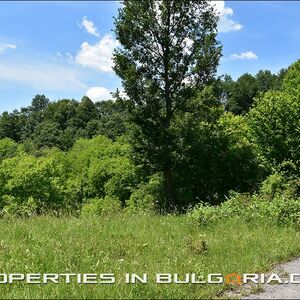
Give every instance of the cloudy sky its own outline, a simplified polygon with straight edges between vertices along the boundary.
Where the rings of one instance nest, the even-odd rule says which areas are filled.
[[[113,16],[116,15],[120,3],[111,1],[93,2],[8,2],[0,2],[0,112],[6,110],[11,111],[16,108],[29,105],[34,95],[38,93],[44,94],[52,100],[67,98],[81,99],[82,95],[87,95],[95,101],[109,99],[111,91],[121,87],[120,81],[114,74],[112,70],[111,53],[118,44],[113,35]],[[223,56],[218,70],[219,74],[229,73],[235,79],[241,74],[247,72],[254,74],[260,69],[267,69],[276,72],[300,58],[300,2],[278,1],[216,1],[216,8],[220,13],[221,18],[219,24],[219,39],[223,45]]]

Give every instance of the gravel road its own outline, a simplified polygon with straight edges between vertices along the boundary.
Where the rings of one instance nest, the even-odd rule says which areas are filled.
[[[261,293],[253,294],[246,296],[241,299],[300,299],[300,284],[282,283],[284,284],[263,284],[262,287],[263,291]],[[277,266],[271,273],[275,273],[287,275],[292,273],[300,275],[300,258],[299,258],[281,265]],[[298,281],[300,277],[299,275],[295,279]]]

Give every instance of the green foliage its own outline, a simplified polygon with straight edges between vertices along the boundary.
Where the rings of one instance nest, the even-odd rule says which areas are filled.
[[[81,212],[81,216],[87,217],[88,216],[104,216],[113,215],[121,211],[121,203],[118,198],[114,197],[113,198],[106,196],[105,197],[100,199],[98,198],[89,199],[89,201],[82,206]]]
[[[275,197],[271,202],[262,199],[245,195],[240,195],[223,203],[219,206],[211,206],[207,204],[198,204],[190,214],[189,214],[192,219],[203,225],[209,225],[220,220],[231,219],[239,219],[241,223],[250,221],[251,220],[260,220],[269,222],[270,224],[274,223],[291,226],[300,226],[300,199],[285,199],[281,197]]]
[[[1,216],[9,217],[10,216],[30,217],[36,215],[39,208],[38,205],[37,201],[32,197],[28,197],[27,199],[22,199],[22,201],[21,201],[15,197],[10,195],[4,195],[2,198],[3,202],[5,205],[1,212]]]
[[[103,135],[113,140],[120,136],[124,135],[126,133],[128,124],[128,109],[126,101],[118,99],[115,102],[111,101],[105,101],[99,102],[95,104],[100,120],[97,126],[97,130],[95,130],[96,134]]]
[[[46,121],[42,122],[36,126],[34,134],[32,136],[32,141],[34,146],[38,149],[47,148],[58,147],[63,149],[64,147],[62,137],[63,132],[60,130],[59,125],[58,123],[50,121]]]
[[[217,82],[218,86],[218,91],[217,93],[219,98],[225,106],[227,110],[235,114],[242,115],[247,113],[250,109],[256,97],[262,95],[268,91],[273,90],[280,90],[282,85],[283,77],[287,71],[283,69],[277,74],[273,74],[267,70],[261,70],[254,76],[247,73],[242,75],[234,82],[228,74],[219,78]]]
[[[140,183],[137,187],[132,193],[129,199],[126,204],[127,204],[126,211],[136,213],[152,214],[156,212],[160,212],[160,213],[164,210],[163,179],[162,174],[156,174],[151,176],[148,182],[144,183]]]
[[[110,199],[114,203],[116,198],[122,207],[130,197],[132,190],[138,185],[138,177],[134,166],[129,159],[129,147],[123,138],[113,142],[102,135],[90,140],[80,139],[69,152],[63,152],[54,148],[37,152],[35,155],[27,154],[12,141],[8,139],[1,140],[0,149],[5,157],[0,165],[0,208],[3,214],[29,215],[49,212],[72,211],[79,209],[90,198],[105,199],[101,203],[108,208]]]
[[[204,203],[200,203],[189,212],[189,216],[194,220],[201,224],[206,225],[217,221],[221,219],[234,218],[240,219],[240,222],[255,220],[268,221],[270,224],[275,223],[282,225],[295,226],[300,227],[300,201],[299,192],[300,184],[299,179],[290,181],[279,173],[274,173],[267,178],[261,185],[259,193],[252,195],[233,192],[228,200],[217,206],[213,206]]]
[[[46,157],[41,157],[37,158],[26,154],[21,154],[12,158],[8,158],[2,161],[0,171],[0,182],[1,186],[0,197],[0,202],[4,214],[22,214],[26,211],[26,207],[28,207],[30,214],[35,213],[41,214],[50,210],[55,210],[68,205],[69,201],[64,198],[64,191],[65,175],[63,165],[59,164],[54,155]]]
[[[73,102],[63,101],[59,103],[49,103],[46,109],[53,110],[55,106],[60,107],[62,113],[53,115],[53,122],[43,121],[36,127],[34,140],[18,145],[13,141],[5,138],[1,143],[4,160],[0,168],[3,175],[3,187],[10,179],[16,186],[13,191],[6,188],[1,192],[1,206],[6,214],[18,213],[17,206],[20,205],[20,214],[28,208],[30,215],[32,210],[38,214],[51,210],[78,209],[90,199],[118,198],[122,206],[133,212],[162,213],[171,209],[166,196],[164,173],[152,173],[155,169],[150,168],[147,173],[140,165],[134,165],[131,158],[137,153],[132,153],[126,137],[119,138],[114,142],[106,137],[98,136],[91,139],[78,139],[69,151],[46,150],[65,140],[63,136],[71,127],[61,130],[58,124],[64,124],[68,114],[73,115],[76,111],[69,110]],[[218,203],[224,198],[231,188],[241,192],[252,190],[261,179],[262,174],[261,159],[257,155],[255,146],[250,141],[248,128],[244,118],[225,113],[222,107],[214,95],[214,86],[208,86],[189,102],[186,112],[177,113],[170,128],[174,133],[174,142],[178,148],[172,155],[176,164],[173,168],[174,182],[178,198],[176,208],[180,211],[202,199],[207,202]],[[31,170],[35,179],[44,186],[44,191],[40,192],[39,184],[31,183],[19,179],[22,173],[29,181],[31,174],[26,173]],[[40,162],[49,162],[53,159],[53,167],[57,172],[45,166],[45,170],[39,171]],[[83,105],[91,108],[92,103],[85,100],[87,104]],[[70,130],[70,139],[75,138]],[[9,157],[16,158],[10,162]],[[56,178],[52,183],[51,177]],[[37,188],[28,186],[32,184]],[[48,181],[44,182],[44,176]],[[35,205],[31,205],[32,200]]]
[[[218,103],[209,92],[204,90],[203,94],[200,94],[196,100],[197,104],[193,107],[197,113],[187,113],[180,117],[178,124],[179,130],[178,142],[181,146],[176,171],[177,186],[182,199],[181,206],[186,207],[192,204],[195,204],[201,200],[215,204],[219,203],[227,195],[229,190],[236,190],[241,192],[252,191],[264,175],[263,159],[258,154],[256,145],[251,142],[251,137],[249,128],[244,117],[240,116],[235,116],[230,113],[225,113]]]
[[[132,136],[131,143],[136,164],[143,167],[148,176],[157,172],[162,172],[164,177],[164,186],[168,209],[172,209],[179,204],[178,202],[174,177],[174,165],[176,165],[176,154],[180,149],[174,141],[176,134],[176,126],[173,126],[176,115],[186,110],[198,90],[203,88],[215,75],[220,56],[221,48],[217,39],[217,17],[212,6],[206,1],[195,2],[193,6],[187,1],[152,1],[145,0],[141,1],[127,0],[115,19],[116,30],[116,36],[123,47],[118,49],[114,53],[115,72],[122,80],[125,91],[129,99],[130,115],[134,130]]]
[[[18,145],[16,142],[9,138],[5,138],[0,140],[0,164],[3,159],[8,158],[15,156],[18,150]]]
[[[136,172],[135,168],[129,158],[129,146],[120,139],[118,141],[114,142],[102,136],[89,140],[82,139],[77,141],[71,151],[69,152],[68,157],[71,173],[71,177],[75,180],[80,188],[81,198],[89,198],[98,197],[103,198],[106,196],[115,197],[119,198],[123,205],[130,196],[131,190],[135,185],[137,183]]]
[[[271,73],[269,70],[260,70],[256,75],[256,80],[257,88],[260,93],[264,93],[270,90],[277,89],[280,87],[280,81],[279,76],[276,75]]]
[[[0,138],[8,137],[18,142],[31,143],[33,149],[38,150],[46,148],[57,147],[63,150],[69,150],[78,138],[92,138],[97,135],[104,135],[114,140],[126,132],[127,112],[126,105],[121,101],[107,101],[99,102],[94,104],[89,98],[85,97],[79,102],[67,99],[63,99],[56,102],[52,102],[43,95],[36,95],[33,99],[31,105],[18,111],[16,110],[12,113],[4,112],[0,117]]]
[[[283,80],[282,87],[283,91],[287,92],[299,97],[300,89],[300,60],[298,60],[289,67],[286,71],[284,75]]]
[[[257,207],[263,212],[268,205],[271,213],[265,212],[279,221],[278,215],[291,215],[294,223],[296,218],[300,191],[299,171],[300,167],[300,117],[299,87],[300,60],[276,74],[261,70],[256,75],[244,74],[235,81],[228,75],[214,79],[221,48],[217,39],[216,25],[218,20],[208,2],[201,1],[192,6],[186,1],[134,1],[128,0],[120,10],[116,22],[116,35],[123,47],[116,50],[114,56],[116,73],[121,77],[127,97],[122,99],[118,90],[113,97],[117,100],[94,103],[86,96],[80,101],[65,99],[54,102],[42,95],[35,95],[30,106],[0,115],[0,212],[5,215],[30,215],[50,212],[72,211],[78,213],[83,205],[83,214],[94,212],[102,215],[102,207],[120,207],[134,213],[151,213],[181,212],[200,202],[198,211],[207,215],[206,219],[214,218],[215,205],[227,199],[231,190],[240,193],[236,198],[249,198],[250,207]],[[239,211],[239,200],[231,199],[220,206],[221,211]],[[252,212],[249,208],[249,214],[264,214]],[[173,34],[178,40],[171,39]]]
[[[292,171],[290,173],[290,167],[287,171],[285,163],[278,167],[279,171],[276,171],[272,174],[267,177],[262,183],[260,187],[259,193],[268,199],[272,199],[276,196],[282,196],[287,199],[293,199],[300,198],[300,181],[299,176],[295,176]]]
[[[0,119],[0,139],[7,138],[14,139],[12,140],[18,141],[21,139],[22,129],[22,118],[19,113],[18,111],[14,110],[13,112],[9,114],[8,112],[3,112]]]
[[[268,195],[272,200],[276,194],[280,193],[285,189],[286,185],[286,180],[283,175],[277,172],[273,173],[275,174],[272,174],[265,179],[262,183],[260,190],[260,192],[264,195]]]
[[[258,145],[261,152],[270,164],[274,167],[286,161],[291,161],[299,167],[300,155],[299,147],[300,143],[300,136],[299,132],[300,124],[299,118],[300,112],[300,98],[292,95],[286,92],[278,91],[271,91],[266,93],[263,97],[257,99],[253,108],[250,112],[248,118],[248,122],[253,134],[254,140]]]
[[[249,109],[251,106],[253,102],[255,96],[257,95],[258,91],[257,83],[255,77],[247,73],[238,78],[238,79],[235,83],[231,92],[231,96],[228,101],[227,104],[227,109],[232,112],[236,114],[244,114],[249,111]]]

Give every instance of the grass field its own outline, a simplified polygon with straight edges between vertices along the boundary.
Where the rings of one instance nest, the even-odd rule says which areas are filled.
[[[262,224],[245,224],[232,220],[206,227],[199,227],[185,216],[139,216],[119,215],[114,217],[81,219],[69,218],[58,219],[49,216],[26,219],[0,219],[0,273],[115,273],[116,283],[112,285],[96,284],[79,284],[75,282],[55,284],[26,284],[22,282],[0,285],[0,298],[7,298],[185,298],[210,298],[220,294],[226,287],[220,284],[157,284],[154,279],[156,273],[176,273],[180,274],[195,273],[202,275],[213,273],[227,274],[233,272],[264,272],[275,263],[300,254],[300,234],[292,229]],[[124,284],[124,273],[148,274],[148,284]]]

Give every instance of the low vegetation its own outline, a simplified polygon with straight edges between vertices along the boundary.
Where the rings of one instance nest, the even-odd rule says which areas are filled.
[[[230,199],[217,206],[212,206],[206,203],[200,203],[193,208],[189,213],[189,216],[201,225],[208,225],[215,222],[217,220],[223,220],[235,218],[241,219],[241,222],[246,222],[258,220],[274,223],[280,225],[291,226],[300,230],[300,201],[299,197],[300,187],[300,183],[299,179],[286,179],[281,173],[275,173],[270,176],[263,182],[259,191],[253,195],[247,194],[243,194],[232,192],[230,196]]]
[[[155,284],[156,273],[178,273],[182,279],[186,274],[195,273],[206,278],[208,273],[217,273],[225,275],[234,272],[242,273],[263,272],[269,269],[276,263],[298,254],[300,250],[300,235],[295,229],[279,226],[273,223],[252,221],[245,222],[232,219],[220,220],[209,226],[199,226],[187,216],[134,216],[123,214],[107,217],[75,218],[71,217],[57,218],[49,216],[33,217],[29,219],[15,219],[5,218],[0,221],[1,232],[0,247],[1,260],[0,265],[1,273],[76,273],[111,273],[115,274],[116,283],[112,285],[106,284],[79,284],[74,281],[69,284],[62,283],[34,284],[27,284],[23,282],[16,282],[12,284],[0,284],[1,298],[153,298],[213,298],[232,286],[218,284]],[[125,273],[148,274],[148,284],[125,284]]]

